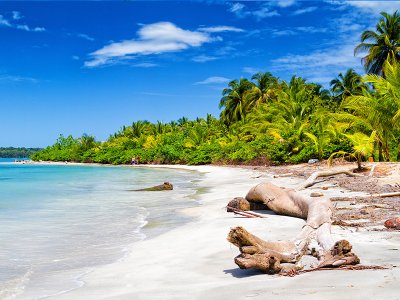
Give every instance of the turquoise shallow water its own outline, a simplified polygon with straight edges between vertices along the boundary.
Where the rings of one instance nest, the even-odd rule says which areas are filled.
[[[198,173],[179,170],[122,167],[16,164],[1,162],[0,170],[0,299],[33,291],[36,299],[74,288],[81,284],[76,280],[82,274],[99,265],[110,263],[122,257],[131,247],[133,243],[138,242],[147,236],[151,236],[179,225],[188,220],[176,211],[180,208],[194,206],[197,202],[190,196],[195,194],[195,182],[200,178]],[[174,184],[174,190],[163,192],[134,192],[129,190],[146,187],[162,183],[167,180]]]

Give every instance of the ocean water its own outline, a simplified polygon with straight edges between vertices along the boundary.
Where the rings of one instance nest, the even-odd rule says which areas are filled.
[[[43,299],[83,285],[82,277],[97,266],[113,262],[124,257],[135,243],[187,222],[188,218],[178,212],[180,208],[195,206],[196,182],[201,178],[199,173],[182,170],[100,166],[54,165],[20,164],[8,163],[3,160],[0,164],[0,299]],[[165,181],[169,181],[174,184],[174,190],[161,192],[137,192],[132,190],[160,184]]]

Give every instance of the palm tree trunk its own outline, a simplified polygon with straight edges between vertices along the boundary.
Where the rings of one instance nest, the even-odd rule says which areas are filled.
[[[360,171],[362,170],[361,159],[361,155],[358,155],[357,158],[357,170]]]
[[[383,160],[383,153],[382,148],[382,144],[379,140],[378,144],[379,152],[379,162],[382,162]]]

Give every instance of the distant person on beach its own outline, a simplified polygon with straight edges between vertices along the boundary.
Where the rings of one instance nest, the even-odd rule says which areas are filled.
[[[135,165],[135,157],[133,155],[131,163],[133,165]]]
[[[140,156],[138,156],[136,160],[136,163],[139,164],[140,162]]]

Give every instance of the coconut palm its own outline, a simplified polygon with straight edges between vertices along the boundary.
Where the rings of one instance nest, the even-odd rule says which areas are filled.
[[[330,82],[331,90],[338,102],[341,102],[345,98],[351,95],[362,95],[363,88],[367,88],[367,85],[362,82],[362,77],[358,74],[351,68],[349,68],[344,75],[341,73],[339,73],[338,77],[334,79]]]
[[[385,75],[382,69],[383,65],[386,60],[400,60],[400,16],[397,11],[391,15],[385,12],[381,13],[382,17],[376,25],[376,32],[369,30],[363,32],[361,36],[361,43],[355,48],[354,53],[355,55],[362,52],[366,51],[368,52],[366,56],[361,59],[367,72],[370,73],[385,76]]]
[[[246,95],[252,88],[255,85],[247,79],[242,78],[239,80],[234,80],[229,82],[228,87],[223,90],[222,94],[223,96],[220,101],[219,107],[224,108],[221,114],[221,118],[227,126],[236,121],[240,120],[247,114],[249,110],[249,106],[248,99]]]
[[[373,74],[365,75],[364,82],[372,84],[375,88],[375,92],[371,93],[364,91],[363,95],[357,96],[351,96],[345,99],[343,106],[352,110],[357,122],[359,122],[365,130],[370,132],[375,131],[380,150],[380,160],[390,160],[390,145],[394,143],[398,143],[398,130],[400,126],[399,122],[400,118],[400,63],[386,61],[383,66],[383,70],[386,75],[386,78]]]
[[[276,98],[276,91],[278,88],[278,78],[274,77],[269,71],[264,73],[260,72],[253,75],[251,79],[256,82],[251,90],[247,94],[247,100],[250,107],[258,106],[263,103],[267,103],[270,100]]]

